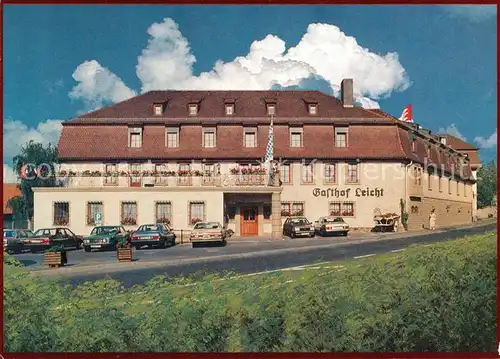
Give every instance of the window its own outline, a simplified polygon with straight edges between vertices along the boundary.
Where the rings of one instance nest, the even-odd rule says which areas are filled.
[[[263,219],[266,220],[270,220],[271,218],[272,209],[271,205],[264,205],[263,208]]]
[[[175,127],[170,127],[172,128],[166,128],[166,147],[171,148],[175,148],[179,147],[179,128]]]
[[[413,152],[415,153],[417,149],[416,142],[416,141],[414,138],[411,143],[412,148],[412,152]]]
[[[347,147],[347,128],[336,128],[335,131],[335,147]]]
[[[422,168],[418,168],[417,175],[417,185],[420,186],[422,185]]]
[[[452,194],[452,181],[450,177],[448,180],[448,193],[451,194]]]
[[[429,173],[427,174],[428,182],[428,190],[432,190],[432,183],[433,177],[431,173]]]
[[[189,225],[193,225],[199,222],[204,221],[205,213],[205,206],[204,202],[190,202],[189,205]]]
[[[351,217],[352,217],[355,215],[354,210],[354,202],[342,202],[342,216]]]
[[[136,225],[137,223],[137,203],[135,202],[122,202],[121,207],[121,224],[124,225]]]
[[[332,216],[341,216],[341,202],[330,202],[329,205],[329,215]]]
[[[351,184],[353,183],[357,183],[359,182],[358,165],[359,164],[347,164],[347,175],[346,182]]]
[[[290,147],[302,147],[303,145],[303,132],[302,128],[291,128],[290,131]]]
[[[232,104],[226,104],[225,107],[225,111],[226,115],[233,115],[234,113],[234,105]]]
[[[189,104],[189,114],[190,116],[194,116],[198,114],[198,104]]]
[[[235,219],[236,211],[236,207],[234,206],[229,206],[227,209],[227,213],[228,219],[233,220]]]
[[[103,203],[101,202],[88,202],[87,205],[87,224],[90,225],[95,225],[102,224],[103,222]],[[99,213],[100,215],[100,221],[96,222],[96,218]]]
[[[431,147],[429,146],[428,145],[426,150],[427,152],[427,158],[429,162],[431,158]]]
[[[117,170],[116,169],[116,164],[106,164],[105,166],[105,170],[104,185],[116,185],[118,179],[116,175]]]
[[[129,147],[134,148],[138,148],[142,147],[142,133],[141,129],[130,129],[129,134]]]
[[[456,184],[456,192],[457,196],[460,196],[460,183],[457,179]]]
[[[442,178],[440,175],[438,178],[438,182],[439,192],[442,192]]]
[[[160,202],[156,202],[155,209],[155,213],[156,223],[166,224],[171,225],[172,221],[171,219],[172,211],[172,207],[170,202],[168,201],[162,201]]]
[[[64,226],[69,224],[69,202],[55,202],[54,205],[53,224],[57,226]]]
[[[291,179],[291,169],[290,164],[281,164],[280,169],[280,179],[282,183],[286,183],[288,184],[292,182]]]
[[[140,187],[141,185],[142,180],[141,173],[141,165],[139,164],[130,164],[130,186],[135,187]]]
[[[324,175],[325,177],[325,181],[328,183],[336,183],[336,165],[334,164],[325,164],[324,167],[324,171],[325,171]]]
[[[190,164],[179,164],[178,179],[178,184],[181,185],[191,185],[191,181]]]
[[[215,164],[203,164],[203,175],[204,173],[203,179],[203,183],[206,184],[211,184],[215,183],[215,174],[216,176]]]
[[[211,128],[209,129],[204,127],[203,132],[203,147],[208,148],[212,148],[216,147],[216,133],[215,129]]]
[[[267,107],[267,114],[270,116],[272,116],[276,114],[276,108],[275,104],[268,104]]]
[[[163,105],[161,104],[154,104],[153,109],[154,116],[155,115],[162,115],[163,111]]]
[[[167,175],[168,169],[166,164],[155,164],[155,183],[158,184],[165,184],[168,182],[168,178]]]
[[[252,148],[257,147],[257,129],[255,128],[245,128],[244,131],[244,147]]]
[[[302,202],[282,202],[281,205],[281,215],[286,217],[289,216],[303,216],[304,214],[304,203]]]
[[[418,169],[417,167],[413,167],[413,171],[414,183],[416,185],[418,185]]]
[[[463,182],[463,189],[464,197],[467,197],[467,190],[468,190],[467,186],[465,182]]]
[[[314,172],[314,165],[312,164],[303,164],[302,167],[302,182],[305,183],[313,183],[314,179],[313,170]]]
[[[317,105],[315,104],[309,104],[308,108],[309,110],[309,114],[312,115],[316,115],[317,113]]]

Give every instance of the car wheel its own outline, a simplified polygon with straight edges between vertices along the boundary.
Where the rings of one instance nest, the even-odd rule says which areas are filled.
[[[195,242],[192,243],[192,248],[197,248],[199,245],[199,243]]]
[[[76,244],[76,249],[78,250],[82,249],[82,242],[78,241]]]
[[[91,252],[91,248],[88,246],[84,246],[85,253],[86,252]]]
[[[167,247],[166,242],[164,239],[163,241],[161,241],[159,246],[161,247],[159,248],[165,249]]]
[[[141,248],[141,246],[140,245],[136,245],[134,246],[136,250],[140,250]]]
[[[36,253],[36,250],[34,249],[30,249],[30,253]]]
[[[295,236],[296,238],[295,233],[291,232],[290,235],[291,238],[295,238]]]
[[[324,229],[323,231],[322,228],[319,232],[319,235],[322,237],[326,236],[325,235]]]
[[[309,236],[310,238],[314,238],[315,237],[315,233],[311,233]]]
[[[348,234],[348,232],[343,232],[343,236],[347,236]]]

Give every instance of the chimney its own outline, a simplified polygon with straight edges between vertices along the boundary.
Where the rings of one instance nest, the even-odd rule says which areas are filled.
[[[343,79],[341,83],[341,100],[343,104],[344,107],[353,107],[353,79]]]

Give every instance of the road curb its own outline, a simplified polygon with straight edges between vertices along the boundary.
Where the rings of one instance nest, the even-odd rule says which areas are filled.
[[[64,267],[57,269],[33,269],[29,270],[30,274],[36,276],[58,277],[72,276],[76,277],[84,275],[89,275],[101,273],[108,274],[119,272],[160,268],[165,268],[194,263],[205,262],[211,262],[225,260],[250,258],[292,252],[296,253],[323,248],[342,247],[354,245],[362,243],[369,243],[424,236],[426,235],[457,231],[471,228],[486,227],[494,223],[481,224],[481,225],[470,226],[451,230],[441,230],[421,232],[409,236],[407,232],[403,235],[394,236],[389,235],[338,242],[298,247],[263,250],[244,253],[230,254],[183,259],[155,261],[143,261],[123,263],[116,262],[112,263],[86,265],[75,267]]]

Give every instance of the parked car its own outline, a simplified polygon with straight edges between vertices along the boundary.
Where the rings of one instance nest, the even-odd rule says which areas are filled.
[[[290,236],[288,237],[294,238],[300,236],[307,236],[311,238],[315,236],[315,232],[313,224],[305,217],[288,217],[285,221],[283,225],[283,235]]]
[[[35,231],[33,237],[23,238],[24,248],[29,250],[33,253],[50,248],[55,245],[61,245],[65,248],[75,247],[77,249],[81,249],[83,241],[83,237],[75,234],[69,228],[63,227],[56,227],[52,228],[46,228]]]
[[[137,249],[141,249],[141,246],[147,245],[148,247],[157,246],[161,248],[165,248],[168,246],[174,246],[175,244],[176,236],[171,228],[166,224],[147,224],[145,225],[141,225],[136,231],[132,233],[131,238],[131,242],[133,246]]]
[[[334,217],[329,216],[325,217],[320,217],[314,224],[317,235],[324,236],[331,234],[340,234],[346,237],[349,231],[349,226],[342,217]]]
[[[25,229],[3,229],[3,242],[4,246],[3,248],[4,252],[13,253],[21,253],[24,249],[24,244],[23,240],[34,236],[33,232],[29,230]]]
[[[126,230],[123,226],[95,226],[92,230],[89,236],[86,236],[83,241],[83,245],[85,252],[90,252],[94,249],[99,250],[116,249],[117,241],[121,238],[125,238],[130,240],[130,232]]]
[[[227,235],[226,231],[223,227],[220,222],[197,222],[190,234],[190,239],[193,248],[198,247],[200,244],[212,242],[213,243],[218,243],[221,245],[226,245],[227,243],[226,239]]]

